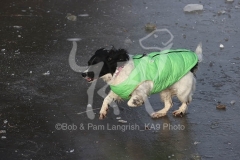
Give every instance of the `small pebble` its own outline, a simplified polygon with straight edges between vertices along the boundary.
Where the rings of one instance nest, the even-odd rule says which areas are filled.
[[[8,122],[7,118],[5,121],[4,119],[4,124],[7,124]]]
[[[194,144],[195,145],[199,144],[200,142],[195,141]]]
[[[123,120],[118,120],[119,123],[127,123],[127,121]]]
[[[203,10],[203,5],[199,4],[189,4],[187,5],[183,8],[184,12],[188,12],[201,11]]]
[[[6,130],[0,130],[0,134],[5,133],[6,133]]]
[[[117,120],[121,119],[121,117],[116,117]]]
[[[155,24],[147,23],[145,26],[145,30],[147,31],[151,31],[149,32],[156,30],[156,25]]]
[[[224,48],[224,45],[222,44],[221,43],[219,47],[222,49]]]
[[[50,72],[48,71],[42,74],[45,76],[50,75]]]
[[[13,26],[13,28],[17,29],[21,29],[23,27],[21,26]]]
[[[234,100],[233,100],[229,103],[232,105],[233,105],[237,102]]]
[[[223,10],[222,10],[218,12],[218,15],[225,14],[227,12]]]
[[[225,110],[226,108],[226,106],[222,104],[219,104],[215,107],[218,109],[220,109]]]
[[[80,38],[68,38],[67,41],[80,41],[82,39]]]
[[[77,16],[73,15],[70,13],[68,13],[66,17],[68,20],[72,21],[76,21],[77,20]]]
[[[84,17],[88,17],[90,15],[88,14],[80,14],[77,16]]]

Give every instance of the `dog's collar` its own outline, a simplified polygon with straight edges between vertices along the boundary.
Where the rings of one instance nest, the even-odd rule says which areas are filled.
[[[118,75],[124,67],[125,66],[120,66],[119,68],[118,66],[115,72],[115,77],[119,76]]]

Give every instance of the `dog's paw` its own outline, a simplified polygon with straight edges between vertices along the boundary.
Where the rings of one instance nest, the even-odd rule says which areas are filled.
[[[183,117],[183,116],[185,113],[185,111],[178,109],[179,110],[175,110],[173,113],[174,116]]]
[[[107,110],[102,110],[104,111],[100,111],[100,114],[99,119],[101,120],[105,118],[107,114]]]
[[[154,118],[159,118],[165,116],[166,116],[167,113],[165,112],[155,112],[151,114],[151,117]]]
[[[132,98],[134,99],[130,99],[128,102],[128,106],[133,107],[135,107],[140,106],[144,104],[144,101],[142,99],[136,98]]]

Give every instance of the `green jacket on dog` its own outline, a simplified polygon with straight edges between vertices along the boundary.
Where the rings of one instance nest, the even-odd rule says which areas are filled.
[[[167,50],[160,52],[153,52],[147,55],[137,55],[133,56],[134,68],[128,78],[121,83],[117,85],[109,85],[112,91],[123,99],[129,99],[132,92],[143,82],[148,80],[153,81],[153,88],[150,94],[158,93],[172,85],[179,80],[186,74],[196,65],[198,61],[198,57],[194,52],[187,50],[181,49],[176,50]]]

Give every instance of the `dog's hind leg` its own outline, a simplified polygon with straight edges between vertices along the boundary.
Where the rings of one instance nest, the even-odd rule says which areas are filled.
[[[195,80],[194,76],[190,71],[189,73],[185,75],[182,79],[175,84],[174,83],[174,87],[177,87],[177,92],[176,94],[178,98],[182,103],[182,104],[179,108],[179,109],[174,111],[173,114],[175,116],[182,116],[186,113],[188,106],[188,105],[192,100],[192,96],[195,89],[196,80]]]
[[[162,91],[160,94],[161,99],[164,103],[164,108],[156,112],[152,113],[151,117],[154,118],[159,118],[165,116],[170,108],[171,108],[173,104],[172,103],[172,96],[171,89],[169,89]]]
[[[140,96],[136,94],[134,95],[132,95],[130,100],[129,100],[127,104],[128,104],[129,107],[136,107],[140,106],[144,104],[144,100],[148,97],[147,96],[146,94]]]
[[[174,111],[173,114],[175,116],[180,116],[181,117],[186,113],[188,106],[187,107],[188,103],[187,102],[183,102],[181,106],[180,105],[179,109]]]
[[[135,107],[143,105],[150,92],[151,91],[153,86],[153,82],[151,81],[146,81],[142,83],[132,92],[131,97],[127,104],[131,107]]]

